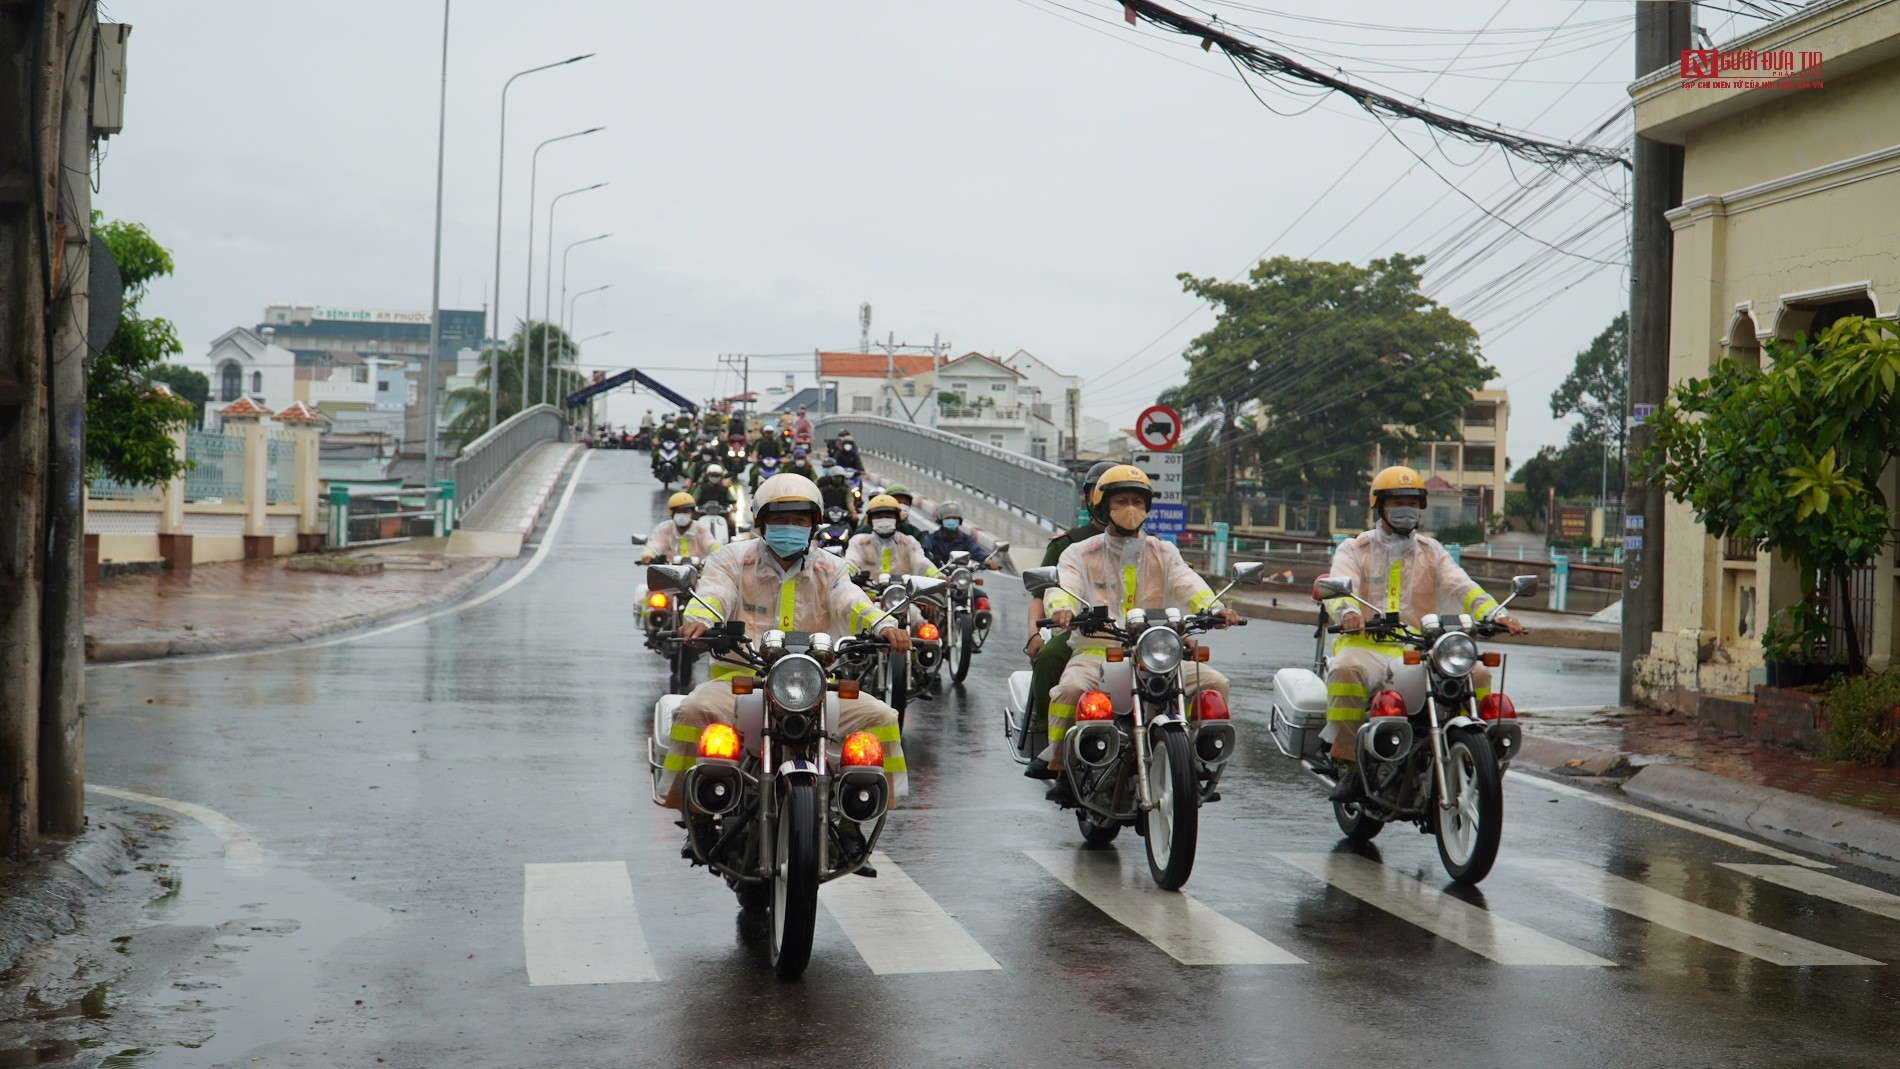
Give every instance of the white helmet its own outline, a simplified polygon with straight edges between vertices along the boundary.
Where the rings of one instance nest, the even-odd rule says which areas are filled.
[[[814,521],[814,526],[821,521],[824,511],[823,496],[812,480],[798,473],[784,472],[763,480],[754,493],[753,506],[753,525],[761,528],[764,524],[763,516],[768,512],[809,511]]]

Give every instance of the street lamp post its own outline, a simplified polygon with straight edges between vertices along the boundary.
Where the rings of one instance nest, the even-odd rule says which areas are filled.
[[[435,364],[440,338],[440,304],[442,240],[443,194],[445,163],[446,98],[451,0],[444,0],[441,71],[438,119],[438,165],[436,185],[432,291],[429,346],[424,363],[425,378],[424,397],[425,485],[432,485],[436,479]]]
[[[490,315],[493,346],[489,358],[489,396],[488,429],[492,430],[497,421],[499,392],[501,384],[499,361],[499,332],[502,328],[499,300],[503,225],[503,199],[505,176],[506,114],[508,92],[515,80],[526,75],[565,66],[591,57],[595,53],[588,53],[517,72],[505,81],[501,96],[498,149],[497,208],[495,239],[494,276]],[[526,399],[523,383],[523,408]]]
[[[532,316],[532,252],[534,241],[534,223],[535,191],[538,178],[538,158],[542,149],[553,143],[591,134],[603,130],[603,125],[548,139],[538,144],[531,158],[531,167],[528,248],[526,275],[524,282],[524,323],[530,324],[524,332],[522,359],[522,397],[524,409],[528,407],[531,359],[529,340]]]
[[[612,288],[613,284],[609,283],[578,292],[566,303],[567,315],[563,322],[563,332],[571,335],[574,319],[574,309],[581,297]]]
[[[588,186],[570,190],[556,196],[550,201],[547,246],[547,259],[544,282],[544,323],[539,396],[542,404],[548,402],[549,358],[549,325],[545,320],[552,315],[552,260],[555,211],[560,201],[570,196],[605,187],[608,183],[600,182]]]
[[[558,309],[565,309],[567,305],[567,294],[566,277],[568,266],[568,258],[575,247],[612,237],[611,233],[604,233],[590,238],[580,239],[567,245],[563,251],[560,294],[560,301],[554,306]],[[559,321],[564,333],[567,329],[568,321],[565,317]]]

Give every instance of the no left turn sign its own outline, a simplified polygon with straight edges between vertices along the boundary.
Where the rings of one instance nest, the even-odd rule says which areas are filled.
[[[1143,448],[1158,452],[1169,450],[1178,442],[1182,428],[1181,416],[1170,407],[1157,404],[1143,410],[1137,420],[1135,430],[1137,439]]]

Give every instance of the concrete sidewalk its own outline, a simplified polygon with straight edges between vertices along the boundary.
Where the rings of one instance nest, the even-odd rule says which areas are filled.
[[[450,557],[517,558],[560,479],[586,447],[576,443],[548,441],[536,445],[517,460],[510,469],[459,522],[449,540],[446,553]]]
[[[1675,714],[1628,708],[1612,708],[1569,724],[1526,720],[1526,739],[1519,765],[1614,790],[1652,806],[1755,835],[1772,843],[1900,875],[1900,770],[1827,760],[1792,748],[1730,736]]]

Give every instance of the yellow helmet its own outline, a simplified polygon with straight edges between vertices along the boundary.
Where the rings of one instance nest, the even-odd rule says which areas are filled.
[[[865,507],[865,515],[880,511],[889,511],[901,514],[904,510],[901,502],[895,497],[887,493],[881,493],[872,497]]]
[[[1142,493],[1151,505],[1153,496],[1152,484],[1146,473],[1134,465],[1120,464],[1109,468],[1101,474],[1089,496],[1090,513],[1098,520],[1105,523],[1106,519],[1101,513],[1107,498],[1118,491],[1136,490]]]
[[[1371,485],[1369,503],[1376,508],[1384,497],[1399,493],[1423,497],[1426,492],[1424,481],[1415,469],[1405,466],[1388,466],[1376,474]]]
[[[677,491],[668,498],[666,506],[669,513],[680,508],[693,508],[696,504],[693,494],[683,491]]]
[[[812,480],[796,473],[784,472],[763,480],[753,495],[753,521],[755,526],[763,526],[762,516],[768,511],[792,511],[809,510],[816,519],[822,517],[824,510],[823,496]]]

